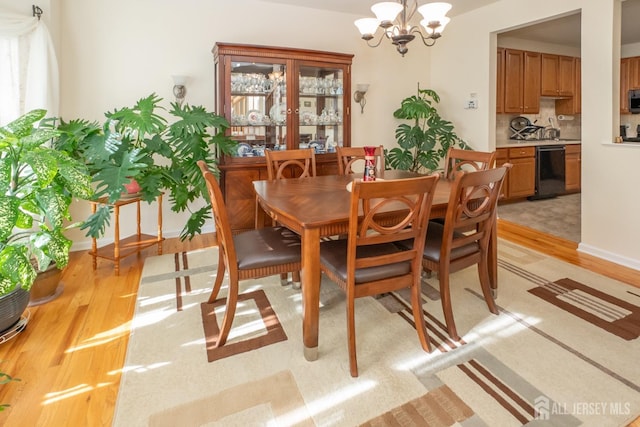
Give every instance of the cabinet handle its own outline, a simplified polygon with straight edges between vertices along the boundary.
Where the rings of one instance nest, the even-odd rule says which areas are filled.
[[[292,112],[291,108],[288,108],[287,110],[287,114],[290,115]]]
[[[297,107],[295,110],[295,114],[298,115],[299,115],[299,110]]]

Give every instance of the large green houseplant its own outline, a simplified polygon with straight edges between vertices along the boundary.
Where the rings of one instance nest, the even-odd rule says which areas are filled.
[[[85,165],[66,154],[48,146],[48,142],[60,135],[58,129],[39,125],[46,114],[46,110],[34,110],[0,128],[0,298],[20,289],[24,292],[29,291],[39,271],[44,271],[53,261],[60,270],[67,265],[72,242],[63,234],[67,229],[78,225],[68,223],[71,219],[69,208],[73,198],[92,198],[91,178]]]
[[[440,102],[440,98],[435,91],[428,89],[422,89],[418,88],[418,94],[402,99],[401,106],[394,113],[395,118],[409,121],[409,123],[402,123],[396,128],[395,136],[399,146],[385,152],[385,161],[388,166],[393,169],[409,170],[415,172],[430,172],[440,169],[449,147],[456,147],[464,149],[469,149],[468,145],[456,135],[453,124],[440,116],[435,105]]]
[[[181,239],[189,238],[200,232],[210,211],[207,206],[193,209],[191,203],[206,196],[206,186],[197,165],[197,160],[204,160],[212,170],[217,171],[216,151],[231,153],[237,144],[224,134],[229,125],[226,119],[199,106],[175,103],[170,103],[169,120],[161,114],[166,110],[159,104],[162,100],[155,93],[139,100],[131,107],[126,107],[105,113],[106,121],[102,124],[77,118],[68,122],[62,121],[58,127],[63,133],[55,142],[56,148],[70,153],[87,164],[91,172],[96,190],[94,198],[106,197],[111,203],[117,201],[132,178],[140,185],[140,197],[150,203],[162,192],[168,193],[173,212],[190,211],[189,218],[181,233]],[[97,211],[86,220],[83,227],[91,237],[101,237],[109,223],[112,208],[103,204]]]

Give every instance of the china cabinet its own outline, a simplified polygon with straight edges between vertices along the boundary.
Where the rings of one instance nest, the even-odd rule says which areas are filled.
[[[317,173],[321,175],[337,173],[337,164],[335,151],[337,146],[350,146],[350,69],[353,55],[309,50],[223,43],[216,43],[213,49],[215,68],[216,112],[225,116],[230,123],[229,136],[238,142],[237,151],[232,155],[218,154],[221,185],[228,210],[232,229],[238,231],[254,228],[256,203],[251,181],[267,178],[264,150],[283,150],[312,147],[316,152]]]

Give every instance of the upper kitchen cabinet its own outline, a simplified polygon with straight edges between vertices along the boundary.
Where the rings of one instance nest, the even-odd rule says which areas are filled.
[[[629,82],[629,78],[630,58],[622,58],[620,65],[620,114],[629,114],[628,100]]]
[[[231,125],[228,131],[230,137],[239,143],[237,152],[232,155],[218,154],[221,184],[228,210],[232,229],[238,231],[254,228],[256,203],[251,181],[267,178],[264,150],[288,150],[302,148],[314,148],[316,152],[317,174],[337,173],[335,146],[350,146],[350,110],[351,76],[350,71],[353,55],[310,50],[217,43],[213,50],[215,66],[215,83],[217,111],[225,116]]]
[[[540,53],[511,49],[504,49],[504,113],[520,113],[531,114],[539,112],[539,106],[541,67],[541,57]],[[500,88],[500,82],[497,87]]]
[[[574,95],[575,81],[575,58],[567,56],[550,54],[542,54],[541,63],[541,90],[540,94],[543,96],[558,96],[571,97]]]
[[[497,56],[496,65],[497,63],[496,74],[497,78],[496,81],[497,84],[496,89],[496,113],[504,113],[504,100],[505,96],[504,92],[505,86],[504,76],[505,70],[505,48],[497,48]]]
[[[574,93],[573,97],[556,100],[556,114],[563,114],[568,115],[581,113],[581,58],[574,58],[575,67],[574,74]]]

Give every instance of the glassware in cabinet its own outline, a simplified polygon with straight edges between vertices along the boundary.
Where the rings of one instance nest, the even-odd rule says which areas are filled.
[[[298,71],[299,121],[299,148],[310,147],[315,149],[317,153],[328,153],[335,152],[335,147],[344,145],[345,130],[344,125],[344,95],[345,91],[344,84],[345,70],[341,67],[311,65],[303,63],[299,67]]]

